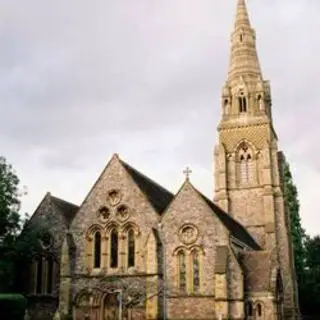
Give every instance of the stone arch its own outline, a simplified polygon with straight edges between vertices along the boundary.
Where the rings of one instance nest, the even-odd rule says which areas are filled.
[[[135,233],[135,236],[138,236],[140,234],[140,230],[138,226],[134,223],[132,222],[128,222],[126,223],[122,226],[121,231],[122,233],[126,233],[131,229],[133,229]]]
[[[185,254],[186,253],[188,252],[188,249],[187,248],[183,246],[180,246],[176,248],[173,252],[173,256],[177,256],[182,250]]]
[[[247,140],[243,139],[244,140],[239,141],[235,149],[236,161],[236,173],[237,183],[241,185],[248,185],[254,183],[257,179],[256,153],[256,149],[254,145]]]
[[[89,240],[93,240],[94,235],[98,230],[103,236],[103,227],[101,225],[97,224],[94,224],[90,226],[87,230],[86,235],[86,239]]]
[[[114,229],[115,229],[119,230],[119,226],[116,222],[112,221],[106,225],[104,229],[106,233],[107,237],[111,236],[110,235],[110,232]]]
[[[202,255],[203,255],[204,257],[205,253],[202,247],[198,245],[193,245],[193,246],[189,248],[190,253],[192,254],[194,252],[198,252]]]

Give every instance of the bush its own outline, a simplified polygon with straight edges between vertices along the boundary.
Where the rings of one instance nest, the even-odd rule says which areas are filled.
[[[73,320],[73,316],[71,315],[63,315],[61,319],[64,320]]]
[[[24,319],[25,311],[27,306],[27,302],[24,296],[19,294],[0,294],[0,314],[2,319],[9,319],[22,320]]]

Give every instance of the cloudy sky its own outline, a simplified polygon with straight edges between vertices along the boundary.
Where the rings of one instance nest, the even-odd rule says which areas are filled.
[[[0,151],[15,168],[23,184],[28,187],[28,194],[23,200],[23,210],[31,213],[47,191],[79,205],[114,151],[119,153],[122,158],[175,193],[184,179],[182,171],[187,164],[193,169],[191,181],[210,198],[213,192],[212,167],[212,150],[217,138],[216,129],[220,114],[220,90],[226,78],[228,61],[230,33],[233,25],[236,0],[27,0],[0,0]],[[257,32],[260,61],[265,79],[271,80],[275,126],[280,139],[280,145],[289,160],[300,195],[303,225],[311,235],[319,232],[319,216],[320,152],[319,103],[320,71],[319,0],[249,0],[248,4],[252,23]]]

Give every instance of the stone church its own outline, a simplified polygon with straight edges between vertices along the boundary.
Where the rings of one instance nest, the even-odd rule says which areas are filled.
[[[297,319],[299,314],[289,217],[284,204],[281,167],[283,162],[282,154],[278,149],[278,139],[273,125],[270,83],[263,78],[256,50],[256,37],[250,23],[245,0],[238,0],[235,25],[231,37],[231,53],[227,79],[222,89],[221,104],[221,119],[218,125],[218,140],[213,152],[215,163],[214,181],[215,185],[214,199],[209,199],[193,186],[186,170],[186,179],[177,193],[173,194],[114,154],[80,206],[75,205],[47,193],[31,218],[31,225],[42,224],[46,225],[40,239],[43,253],[35,257],[27,278],[28,284],[29,318],[42,320],[49,319],[105,320],[110,319],[199,319],[249,319],[264,320]]]

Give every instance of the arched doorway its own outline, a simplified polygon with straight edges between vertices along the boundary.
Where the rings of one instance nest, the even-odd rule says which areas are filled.
[[[102,307],[102,316],[101,320],[115,320],[119,319],[119,307],[118,294],[116,293],[109,293],[107,294],[106,294],[103,300]]]

